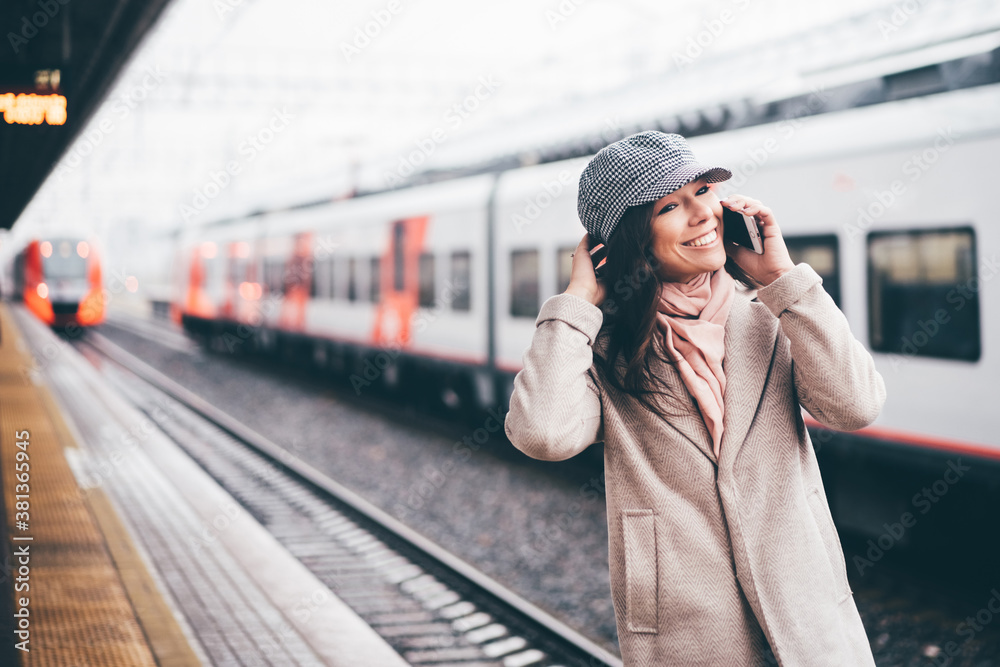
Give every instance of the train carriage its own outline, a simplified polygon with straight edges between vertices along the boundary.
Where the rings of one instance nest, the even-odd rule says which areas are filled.
[[[691,143],[701,160],[732,166],[735,175],[718,192],[740,191],[768,203],[775,211],[794,259],[813,264],[859,338],[872,350],[890,396],[881,417],[861,435],[901,444],[1000,459],[1000,441],[992,417],[979,400],[1000,373],[990,333],[1000,331],[995,252],[1000,243],[988,197],[996,171],[991,162],[1000,145],[1000,85],[987,85],[692,138]],[[421,381],[421,391],[452,405],[473,404],[482,408],[506,403],[541,302],[567,285],[571,253],[583,233],[576,216],[576,182],[586,159],[575,159],[353,198],[211,227],[204,239],[194,231],[187,248],[210,243],[247,248],[260,278],[253,289],[229,284],[228,293],[276,303],[254,324],[272,345],[305,347],[314,359],[351,375],[359,391],[373,383],[397,383],[399,368],[426,370],[448,381]],[[191,280],[178,304],[190,329],[212,322],[248,320],[225,314],[217,290],[213,309],[197,311]]]
[[[55,327],[89,327],[103,323],[105,316],[105,300],[101,261],[93,240],[75,235],[54,235],[29,240],[12,259],[13,296],[23,302],[29,311],[45,323]]]

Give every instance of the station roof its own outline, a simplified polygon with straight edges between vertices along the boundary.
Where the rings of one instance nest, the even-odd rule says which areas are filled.
[[[0,47],[0,172],[0,228],[10,228],[70,143],[86,124],[131,54],[161,13],[169,0],[89,0],[85,2],[66,0],[5,0],[0,5],[0,24],[3,43]]]
[[[994,0],[935,0],[901,4],[895,0],[845,0],[827,11],[802,16],[793,0],[763,0],[714,42],[709,24],[725,16],[732,2],[686,5],[682,17],[673,5],[585,3],[568,24],[549,25],[546,11],[531,0],[488,3],[489,11],[453,0],[433,0],[359,57],[346,58],[341,48],[372,15],[363,5],[309,0],[254,2],[183,0],[171,3],[71,142],[16,224],[19,235],[60,224],[89,229],[126,247],[145,234],[173,234],[183,227],[222,224],[258,215],[453,178],[590,155],[611,141],[641,129],[676,131],[693,138],[792,118],[1000,82],[1000,4]],[[293,122],[266,151],[243,148],[286,109]],[[119,114],[119,106],[146,80],[148,65],[164,76],[131,112]],[[478,84],[494,75],[503,87],[480,105]],[[215,175],[234,160],[240,176],[222,189]],[[677,28],[669,40],[661,27],[668,17]],[[538,47],[510,50],[510,38]],[[826,101],[816,108],[817,90]]]

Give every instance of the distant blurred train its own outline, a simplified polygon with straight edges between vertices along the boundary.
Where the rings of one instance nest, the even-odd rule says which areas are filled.
[[[83,237],[66,235],[32,239],[12,257],[10,268],[10,296],[24,302],[27,309],[44,322],[55,327],[94,326],[104,322],[105,312],[101,262],[93,242]]]
[[[573,159],[264,214],[185,231],[179,237],[172,312],[187,331],[210,340],[220,349],[281,351],[348,374],[359,394],[372,386],[397,387],[410,380],[448,405],[505,406],[542,301],[568,286],[572,252],[584,232],[576,213],[576,182],[587,159]],[[914,447],[1000,459],[1000,423],[984,401],[1000,378],[1000,281],[998,206],[992,200],[1000,148],[1000,85],[991,84],[698,137],[690,141],[701,162],[731,166],[735,175],[718,193],[737,191],[762,200],[774,210],[794,260],[811,264],[847,317],[855,334],[871,351],[887,385],[888,400],[878,422],[855,434],[912,451]],[[629,285],[614,285],[612,295],[627,292]]]

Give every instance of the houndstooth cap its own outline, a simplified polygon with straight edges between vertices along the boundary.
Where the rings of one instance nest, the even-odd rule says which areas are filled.
[[[644,131],[622,139],[600,150],[585,168],[580,178],[578,196],[578,212],[584,227],[594,237],[606,244],[628,207],[654,201],[701,177],[712,183],[728,180],[732,175],[731,171],[722,167],[708,167],[697,162],[685,138],[677,134],[668,134],[657,131]]]

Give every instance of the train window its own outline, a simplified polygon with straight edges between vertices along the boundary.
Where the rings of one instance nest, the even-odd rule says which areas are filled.
[[[422,307],[434,307],[435,288],[434,283],[434,256],[430,253],[420,253],[418,260],[418,272],[419,276],[418,289],[418,304]]]
[[[325,299],[329,297],[327,289],[329,284],[329,265],[327,261],[316,259],[313,266],[311,296],[320,299]]]
[[[839,263],[839,248],[838,237],[834,234],[819,235],[785,236],[784,239],[791,258],[794,263],[807,263],[823,278],[823,288],[830,294],[837,306],[842,308]]]
[[[275,274],[279,293],[287,294],[290,283],[289,281],[291,276],[288,266],[280,260],[275,262]]]
[[[285,275],[284,265],[281,260],[275,260],[272,265],[272,270],[274,290],[277,293],[284,294],[285,283],[284,279]]]
[[[539,306],[539,255],[537,250],[512,251],[511,258],[511,299],[510,314],[514,317],[537,317]]]
[[[50,279],[68,279],[85,277],[87,269],[86,260],[76,248],[76,243],[69,240],[53,240],[54,251],[42,258],[44,275]]]
[[[283,278],[282,280],[283,269],[281,261],[271,259],[265,261],[264,267],[265,281],[269,293],[278,294],[282,294],[283,284]]]
[[[349,301],[357,301],[357,284],[356,280],[357,264],[355,257],[349,257],[347,265],[348,276],[347,287],[347,296]]]
[[[330,299],[336,299],[340,295],[338,294],[339,280],[337,274],[340,262],[338,257],[336,255],[332,255],[328,258],[327,263],[328,297]]]
[[[451,278],[454,297],[451,302],[452,309],[458,311],[470,311],[470,303],[471,257],[469,251],[456,251],[451,254]]]
[[[264,279],[263,264],[261,258],[255,258],[248,263],[247,276],[247,282],[256,283],[263,291],[264,287]]]
[[[234,258],[230,258],[229,286],[237,294],[243,296],[245,292],[240,289],[243,283],[248,280],[248,269],[250,263],[248,259]]]
[[[404,292],[404,253],[405,227],[403,221],[398,221],[394,224],[393,233],[393,290],[397,292]]]
[[[869,331],[872,350],[883,352],[975,361],[981,355],[980,321],[974,231],[968,227],[946,229],[893,232],[871,232],[868,236],[869,298]]]
[[[203,287],[209,294],[215,294],[218,288],[219,279],[218,270],[218,257],[212,257],[203,259],[204,273]]]
[[[575,250],[575,247],[565,247],[557,249],[556,253],[557,279],[557,285],[556,294],[564,293],[570,282],[572,263],[572,254]]]
[[[281,276],[283,293],[287,294],[293,290],[299,283],[299,262],[293,255],[288,261],[283,270]]]
[[[314,299],[317,297],[320,287],[318,276],[319,272],[319,265],[313,257],[311,260],[312,264],[310,272],[309,283],[309,297]]]
[[[381,278],[381,264],[380,257],[372,257],[370,260],[371,274],[369,298],[371,302],[375,303],[379,302]]]
[[[229,283],[238,288],[247,278],[247,268],[249,263],[247,259],[234,258],[230,258],[230,264]]]

